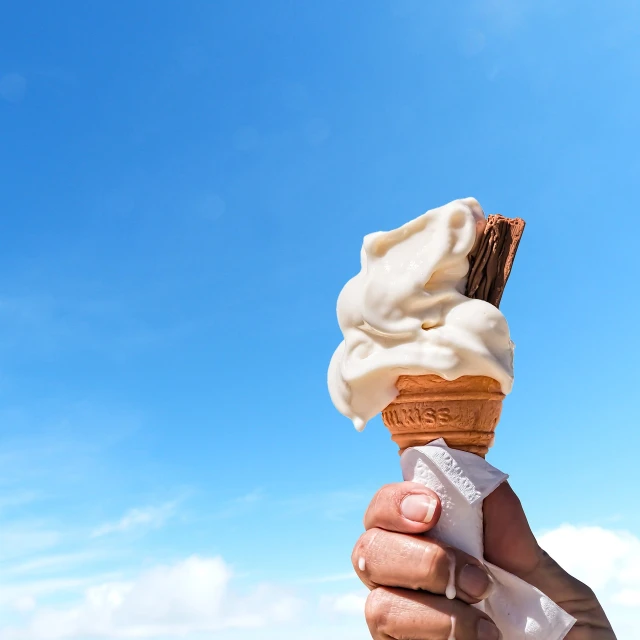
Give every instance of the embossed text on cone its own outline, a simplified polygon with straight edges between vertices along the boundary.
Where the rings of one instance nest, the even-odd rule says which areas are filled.
[[[383,420],[401,451],[414,446],[421,446],[442,437],[450,447],[471,452],[484,457],[493,443],[495,430],[500,417],[504,395],[498,382],[491,378],[483,376],[464,376],[450,382],[436,375],[420,375],[416,376],[400,376],[396,384],[399,392],[398,396],[382,413]]]

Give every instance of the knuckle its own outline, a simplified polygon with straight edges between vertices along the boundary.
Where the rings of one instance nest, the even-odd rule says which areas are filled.
[[[388,495],[392,494],[398,490],[399,484],[397,483],[388,483],[384,485],[383,485],[379,491],[379,493],[384,495]]]
[[[403,500],[410,491],[406,485],[408,483],[396,483],[394,484],[389,484],[384,487],[385,494],[389,505],[393,506],[396,511]]]
[[[388,497],[393,490],[394,485],[386,484],[377,491],[372,500],[367,511],[367,515],[369,520],[375,519],[380,516],[381,512],[384,512]]]
[[[581,582],[576,580],[577,584],[577,589],[579,592],[583,601],[590,602],[597,602],[597,597],[594,590],[589,586]]]
[[[351,558],[354,569],[358,572],[362,558],[365,562],[365,567],[368,562],[372,554],[372,548],[375,540],[378,536],[381,530],[373,528],[367,531],[360,536],[353,550]]]
[[[386,633],[389,629],[391,606],[391,594],[383,588],[377,588],[370,592],[365,605],[365,617],[369,627],[377,631]]]
[[[429,584],[434,585],[440,584],[444,578],[448,576],[450,563],[449,554],[445,548],[433,543],[429,543],[424,545],[418,561],[419,565],[419,575],[425,576]]]

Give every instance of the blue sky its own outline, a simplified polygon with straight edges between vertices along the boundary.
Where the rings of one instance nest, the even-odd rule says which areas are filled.
[[[640,10],[635,2],[584,3],[543,0],[310,2],[234,0],[33,3],[4,7],[0,76],[0,635],[8,640],[54,640],[134,637],[200,640],[368,638],[360,612],[363,593],[351,574],[349,558],[367,502],[381,484],[399,479],[398,456],[378,418],[360,435],[332,407],[326,389],[326,367],[340,339],[334,304],[343,283],[358,270],[362,235],[391,227],[458,197],[475,196],[487,211],[524,217],[529,224],[502,307],[517,345],[515,390],[507,400],[491,462],[508,472],[527,509],[532,525],[562,562],[596,586],[618,626],[619,640],[633,639],[632,613],[640,599],[640,526],[636,486],[638,330],[637,204],[640,77]]]

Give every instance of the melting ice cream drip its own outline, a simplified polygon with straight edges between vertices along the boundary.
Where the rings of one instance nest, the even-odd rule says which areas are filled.
[[[448,550],[447,553],[449,564],[449,575],[448,582],[445,593],[446,597],[451,600],[455,599],[457,594],[455,582],[456,560],[454,553],[450,550]]]

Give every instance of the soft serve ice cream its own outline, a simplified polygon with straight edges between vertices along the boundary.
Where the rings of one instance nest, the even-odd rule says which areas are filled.
[[[397,394],[396,381],[400,375],[436,374],[446,380],[453,380],[463,376],[485,376],[498,380],[505,395],[510,392],[513,381],[513,345],[506,320],[498,308],[485,301],[467,298],[464,294],[469,266],[468,256],[486,223],[483,211],[476,199],[466,198],[427,212],[395,230],[369,234],[364,239],[361,254],[361,271],[345,285],[338,299],[337,309],[338,321],[345,338],[334,354],[329,367],[328,382],[332,400],[338,410],[353,421],[358,430],[394,400]]]

